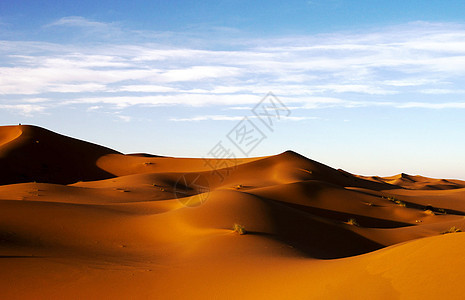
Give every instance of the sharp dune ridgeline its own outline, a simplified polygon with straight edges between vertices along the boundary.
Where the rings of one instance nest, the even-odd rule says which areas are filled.
[[[230,161],[166,157],[144,154],[126,155],[111,149],[58,134],[39,127],[22,125],[0,127],[0,280],[0,298],[7,299],[358,299],[464,299],[465,289],[460,282],[465,276],[465,211],[465,181],[436,179],[404,174],[389,177],[360,176],[319,163],[292,151],[265,157],[246,158]],[[212,169],[212,165],[227,166],[222,169]]]

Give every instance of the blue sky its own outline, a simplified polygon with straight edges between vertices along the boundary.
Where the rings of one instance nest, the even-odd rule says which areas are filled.
[[[64,134],[105,145],[123,152],[146,152],[163,155],[205,157],[219,141],[238,157],[242,153],[227,136],[245,116],[266,136],[248,155],[253,156],[270,155],[291,149],[318,161],[359,174],[391,175],[402,172],[429,176],[465,179],[465,163],[463,158],[465,119],[465,1],[345,1],[341,0],[283,1],[19,1],[0,1],[0,124],[36,124]],[[270,131],[251,110],[271,91],[291,111],[276,122]]]

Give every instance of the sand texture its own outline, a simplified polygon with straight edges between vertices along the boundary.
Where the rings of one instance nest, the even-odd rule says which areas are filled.
[[[272,156],[229,160],[204,160],[200,158],[175,158],[142,154],[126,155],[105,147],[64,136],[36,126],[0,126],[0,299],[465,299],[465,286],[460,283],[465,277],[465,234],[459,231],[465,228],[465,181],[437,179],[405,174],[389,177],[359,176],[324,165],[291,151]]]

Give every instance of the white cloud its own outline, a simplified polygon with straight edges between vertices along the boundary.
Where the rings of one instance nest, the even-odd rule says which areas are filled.
[[[67,17],[64,17],[58,20],[47,25],[46,26],[68,26],[87,27],[107,27],[109,23],[107,23],[92,21],[80,16],[71,16]]]
[[[317,109],[335,107],[354,108],[378,106],[384,107],[388,107],[400,109],[416,108],[433,109],[442,109],[465,108],[465,102],[461,101],[451,102],[428,102],[424,101],[408,102],[380,101],[358,101],[339,99],[335,98],[333,99],[329,98],[329,99],[308,98],[306,104],[303,100],[299,102],[304,103],[304,104],[300,106],[289,106],[288,108],[292,110],[309,109]],[[249,107],[232,107],[232,109],[252,109]]]
[[[377,86],[372,86],[361,84],[328,84],[326,85],[321,85],[315,86],[315,89],[319,91],[325,93],[323,92],[329,91],[337,93],[359,93],[385,95],[398,93],[396,91],[384,89]]]
[[[254,107],[244,106],[230,106],[232,107],[228,107],[224,109],[233,110],[252,110],[253,108]]]
[[[205,121],[209,120],[220,121],[240,121],[245,118],[243,117],[245,116],[236,116],[216,115],[205,115],[201,116],[198,116],[186,118],[171,118],[168,120],[173,121],[181,122],[200,121]]]
[[[41,105],[31,104],[9,104],[3,105],[5,104],[0,104],[0,109],[2,109],[9,110],[22,115],[27,116],[31,116],[35,113],[40,113],[44,111],[45,107]]]
[[[406,102],[408,103],[403,103],[395,105],[396,107],[401,108],[416,108],[437,109],[455,109],[453,108],[460,109],[464,109],[465,107],[465,102],[451,102],[437,103],[417,102]]]
[[[230,50],[217,50],[212,46],[202,49],[141,42],[130,44],[92,44],[84,46],[20,41],[0,41],[0,100],[10,105],[17,105],[16,97],[21,96],[23,105],[34,103],[35,99],[45,99],[52,103],[69,105],[81,103],[94,107],[112,106],[122,108],[137,105],[188,105],[192,106],[217,105],[237,107],[252,106],[271,90],[281,99],[292,106],[306,108],[388,106],[402,108],[416,107],[435,108],[449,107],[462,108],[460,99],[447,99],[442,106],[439,99],[433,104],[421,101],[421,97],[429,95],[463,94],[465,75],[465,26],[458,24],[441,24],[415,23],[406,25],[356,33],[338,33],[322,35],[261,39],[243,39],[231,45]],[[105,29],[111,34],[129,34],[116,24],[92,21],[81,17],[75,16],[63,18],[47,25],[45,29],[61,28],[67,30],[78,27],[87,33]],[[399,104],[398,99],[409,99],[410,103]]]
[[[106,86],[102,84],[88,83],[86,83],[82,84],[61,84],[51,85],[47,87],[48,92],[70,93],[71,93],[94,92],[106,90]]]
[[[259,97],[252,95],[223,95],[201,94],[177,94],[175,95],[164,95],[142,96],[116,96],[110,97],[106,96],[100,97],[85,97],[65,101],[65,104],[86,104],[84,103],[93,104],[107,104],[114,105],[121,108],[137,105],[148,106],[177,105],[197,106],[214,105],[254,104],[261,100]]]
[[[240,121],[244,119],[244,116],[237,116],[217,115],[204,115],[200,116],[196,116],[187,118],[172,118],[168,119],[171,121],[182,122],[189,122],[208,121],[212,120],[213,121]],[[311,120],[320,119],[317,117],[294,116],[293,116],[280,116],[280,121],[296,121]],[[257,119],[257,117],[255,116],[246,116],[250,119]]]
[[[429,84],[434,84],[438,82],[438,79],[418,78],[406,78],[402,80],[387,80],[382,83],[389,86],[400,87],[421,86]]]
[[[325,107],[329,107],[344,106],[351,102],[338,98],[328,97],[307,97],[303,98],[299,98],[300,101],[296,101],[296,103],[300,103],[304,104],[299,108],[310,109]]]
[[[138,92],[151,93],[159,93],[174,92],[177,90],[171,87],[155,85],[129,85],[127,86],[122,86],[116,89],[116,91]]]
[[[236,76],[240,74],[240,69],[235,67],[211,66],[193,66],[193,67],[182,69],[169,70],[165,72],[161,75],[161,81],[173,82],[188,81],[198,81],[207,79],[212,78],[220,78],[227,77]]]
[[[118,115],[117,117],[121,120],[125,122],[129,122],[133,119],[129,116],[125,115]]]
[[[93,111],[98,110],[104,107],[101,106],[91,106],[87,108],[87,111]]]
[[[28,98],[24,99],[21,99],[21,102],[30,103],[39,103],[50,102],[51,100],[47,98]]]
[[[443,89],[440,88],[436,89],[426,89],[420,90],[420,93],[427,94],[440,95],[449,94],[460,93],[464,92],[460,90],[447,89]]]

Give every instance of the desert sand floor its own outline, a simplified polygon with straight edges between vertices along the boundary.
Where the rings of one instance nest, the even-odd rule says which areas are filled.
[[[329,167],[290,151],[274,156],[233,160],[211,160],[164,157],[143,154],[125,155],[111,149],[63,136],[35,126],[2,126],[0,133],[0,299],[439,299],[465,299],[465,293],[465,235],[460,229],[465,229],[465,181],[443,180],[403,174],[391,177],[363,177]]]

